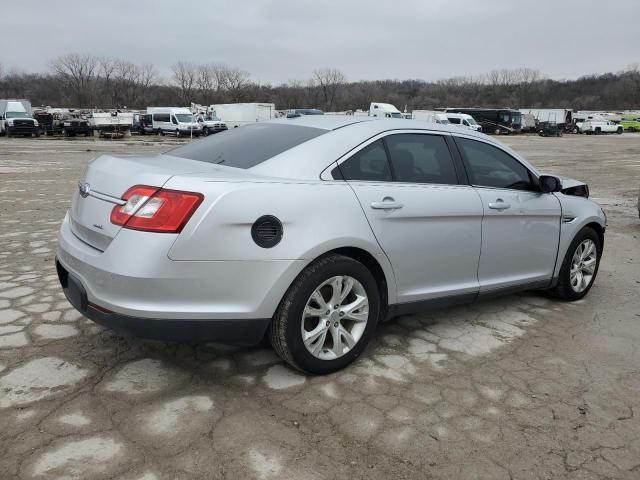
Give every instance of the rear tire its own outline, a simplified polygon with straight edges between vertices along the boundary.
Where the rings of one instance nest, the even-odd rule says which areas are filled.
[[[602,247],[600,239],[597,233],[591,227],[585,227],[577,233],[566,252],[560,272],[557,286],[549,292],[554,296],[565,301],[575,301],[581,299],[589,292],[595,281],[598,272],[602,251]],[[579,248],[585,245],[590,245],[590,242],[595,246],[595,257],[585,257],[589,262],[589,258],[593,260],[593,268],[586,284],[575,286],[575,275],[572,279],[572,272],[580,270],[579,275],[581,279],[586,276],[582,274],[587,271],[576,267],[583,259],[576,262],[576,258],[580,256]]]
[[[307,267],[292,284],[282,300],[274,316],[269,331],[269,338],[274,349],[279,356],[293,367],[310,374],[325,374],[342,369],[354,361],[365,349],[376,327],[380,310],[380,296],[377,283],[371,272],[361,263],[349,257],[333,254],[317,260]],[[352,309],[353,316],[343,311],[356,302],[363,302],[361,307]],[[334,295],[340,290],[349,295],[338,301]],[[318,331],[318,335],[308,336],[311,332]],[[337,279],[338,290],[332,287]],[[319,302],[315,299],[320,291]],[[307,335],[307,344],[303,335]]]

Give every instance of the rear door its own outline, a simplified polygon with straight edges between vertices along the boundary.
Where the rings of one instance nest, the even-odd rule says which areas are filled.
[[[398,301],[404,303],[462,294],[475,295],[479,288],[477,272],[481,241],[482,204],[476,191],[468,185],[461,184],[453,157],[449,149],[450,138],[446,135],[409,131],[393,133],[371,141],[350,157],[340,163],[340,170],[355,192],[379,243],[391,262],[396,277]]]
[[[536,185],[535,175],[524,165],[506,151],[482,141],[456,137],[470,181],[482,199],[484,214],[482,225],[482,249],[478,271],[481,292],[538,282],[543,283],[551,280],[556,260],[560,232],[561,210],[559,199],[553,193],[540,193]]]

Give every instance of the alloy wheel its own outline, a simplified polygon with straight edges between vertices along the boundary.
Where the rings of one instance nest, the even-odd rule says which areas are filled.
[[[570,279],[570,283],[572,288],[576,293],[580,293],[587,289],[593,280],[597,261],[597,249],[594,241],[590,239],[586,239],[578,245],[571,260]]]
[[[333,360],[341,357],[354,348],[361,338],[366,328],[369,317],[369,300],[363,285],[357,280],[350,276],[334,276],[325,281],[316,288],[309,298],[305,306],[301,321],[301,331],[303,342],[306,348],[313,356],[322,360]]]

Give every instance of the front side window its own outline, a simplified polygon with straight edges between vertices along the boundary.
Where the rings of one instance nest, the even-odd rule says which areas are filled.
[[[442,136],[422,134],[398,134],[385,137],[385,141],[389,150],[390,159],[394,175],[394,181],[414,183],[447,184],[457,184],[457,177],[452,158],[445,140]]]
[[[382,140],[377,140],[359,151],[347,160],[340,164],[340,170],[345,180],[376,181],[392,181],[391,173],[384,145]]]
[[[456,142],[461,148],[470,180],[473,185],[479,186],[533,191],[537,190],[532,181],[531,175],[527,168],[510,155],[498,148],[483,142],[461,138],[456,138]]]

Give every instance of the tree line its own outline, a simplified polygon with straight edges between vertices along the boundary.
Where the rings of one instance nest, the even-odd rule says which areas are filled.
[[[177,62],[172,65],[170,75],[164,79],[153,64],[146,63],[138,64],[122,59],[78,53],[59,56],[51,61],[48,70],[40,73],[28,73],[0,66],[0,98],[27,98],[36,106],[46,106],[111,109],[116,108],[144,109],[148,106],[188,105],[192,102],[206,105],[218,103],[257,102],[274,103],[278,109],[301,108],[319,108],[326,111],[366,110],[371,101],[391,103],[402,110],[428,109],[460,106],[531,108],[570,108],[588,110],[607,110],[640,109],[640,71],[638,65],[619,72],[585,76],[572,80],[556,80],[545,77],[539,70],[527,68],[493,70],[485,74],[456,77],[437,81],[405,80],[347,81],[345,74],[336,68],[317,68],[309,79],[290,81],[279,85],[261,84],[253,80],[249,72],[223,63],[196,64],[187,62]]]

